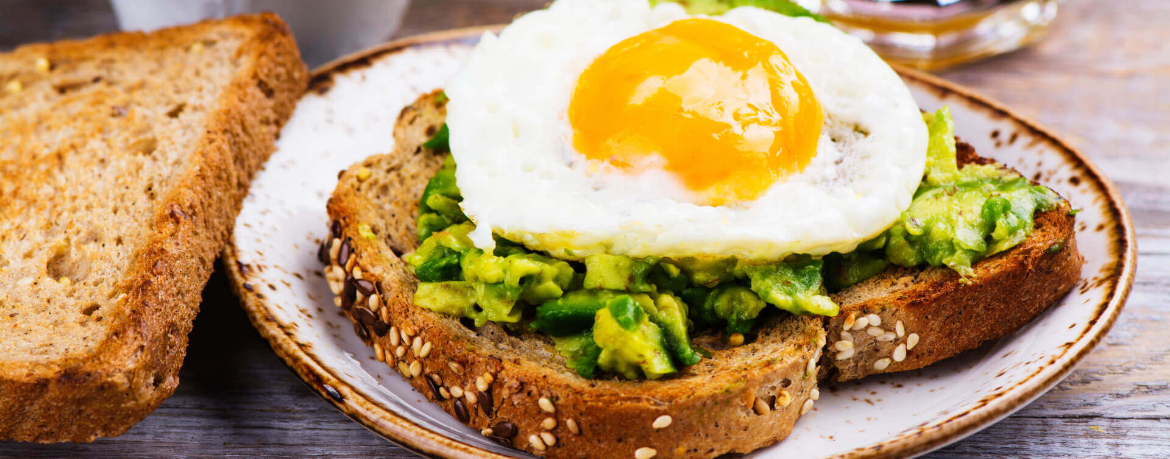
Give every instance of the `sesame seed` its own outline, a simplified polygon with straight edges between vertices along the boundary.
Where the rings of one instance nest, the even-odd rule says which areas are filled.
[[[574,434],[580,434],[580,430],[575,420],[571,418],[565,419],[565,424],[569,431]]]
[[[400,360],[398,363],[398,369],[400,373],[404,376],[407,376],[411,373],[407,364],[404,360]]]
[[[385,354],[384,349],[376,341],[373,345],[375,353],[376,359],[380,362],[384,362],[385,358]]]
[[[486,383],[490,385],[494,380],[494,378],[492,374],[488,372],[486,372],[482,375]]]
[[[806,368],[806,372],[807,374],[811,374],[815,372],[816,366],[816,360],[815,358],[811,358],[808,362]]]
[[[38,57],[35,62],[35,68],[42,73],[47,72],[51,69],[51,65],[47,58],[43,57]]]
[[[463,369],[462,365],[456,362],[449,362],[448,365],[452,372],[456,373],[458,375],[462,375],[464,370]]]
[[[895,349],[892,356],[895,362],[901,362],[905,360],[906,356],[907,349],[905,344],[899,344]]]
[[[853,357],[855,350],[856,349],[851,349],[853,348],[838,352],[835,356],[835,360],[845,360]]]
[[[551,414],[555,413],[555,407],[549,399],[545,397],[538,398],[538,405],[542,410]]]
[[[453,397],[458,398],[463,396],[464,392],[460,387],[456,386],[452,386],[450,389],[450,393]]]
[[[754,402],[753,406],[754,410],[757,415],[763,415],[769,413],[771,410],[771,408],[763,398],[757,397]]]
[[[486,436],[491,436],[495,433],[494,432],[491,428],[485,428],[480,431],[481,435]]]
[[[554,446],[556,443],[556,437],[550,433],[546,432],[541,432],[539,435],[545,444],[549,446]]]
[[[397,358],[401,358],[405,355],[406,351],[406,348],[402,346],[398,346],[395,351],[395,355]]]
[[[815,401],[815,400],[819,400],[820,394],[820,393],[819,389],[815,388],[813,388],[810,392],[810,398]]]
[[[814,400],[810,399],[807,399],[803,404],[800,411],[800,414],[803,415],[810,411],[812,408],[814,404]]]
[[[907,350],[911,350],[918,344],[919,340],[919,335],[915,333],[911,333],[907,338],[906,346],[907,344]]]
[[[880,326],[881,322],[881,318],[878,315],[871,313],[866,316],[870,326]]]
[[[547,417],[542,420],[540,425],[543,429],[548,430],[552,430],[556,427],[557,423],[556,419],[552,417]]]
[[[410,326],[404,326],[403,329],[403,333],[406,333],[407,337],[411,337],[415,335],[417,331],[412,328],[407,328]]]
[[[368,304],[370,309],[374,312],[379,312],[379,309],[381,306],[379,295],[375,294],[369,297]]]
[[[441,397],[441,399],[446,399],[451,398],[451,395],[449,391],[444,387],[440,387],[439,389],[439,393]]]
[[[190,51],[193,52],[198,53],[203,51],[204,49],[204,44],[201,42],[196,42],[190,46]]]
[[[422,346],[422,342],[421,337],[416,336],[411,343],[411,347],[413,352],[416,357],[418,356]]]
[[[883,371],[888,367],[892,360],[888,358],[883,358],[876,361],[873,366],[874,370]]]
[[[846,318],[843,324],[843,330],[847,330],[852,328],[856,320],[856,313],[850,313]]]
[[[852,334],[847,331],[842,331],[841,334],[841,340],[844,341],[850,342],[854,342],[854,339]]]
[[[422,366],[420,362],[416,360],[410,363],[409,370],[412,377],[417,377],[422,371]]]
[[[23,90],[23,86],[20,81],[16,80],[11,80],[6,84],[5,89],[8,93],[15,94],[20,92]]]
[[[905,334],[905,330],[903,322],[900,320],[898,320],[895,325],[895,330],[897,337],[902,338]]]
[[[351,274],[355,279],[362,279],[362,271],[360,267],[361,266],[354,266],[353,270]]]
[[[358,169],[357,177],[359,181],[365,181],[370,177],[371,173],[368,167],[364,166]]]
[[[488,385],[483,377],[480,376],[476,378],[475,384],[477,388],[480,392],[485,392],[489,389],[489,385]]]
[[[342,289],[342,285],[340,282],[333,281],[329,282],[330,291],[335,295],[340,295]]]
[[[398,346],[400,342],[398,334],[398,330],[396,326],[392,326],[389,331],[390,337],[390,344],[393,346]]]
[[[429,355],[432,349],[432,345],[431,342],[428,342],[424,343],[420,351],[419,352],[420,357],[425,358]]]
[[[877,341],[884,342],[889,342],[894,341],[897,337],[895,332],[891,331],[887,331],[877,337]]]
[[[478,398],[473,391],[467,390],[469,391],[463,392],[461,388],[460,390],[465,396],[468,402],[473,405],[478,403]],[[452,391],[454,395],[454,390],[458,388],[454,387],[453,386]]]
[[[655,429],[662,429],[668,427],[672,424],[673,420],[671,416],[667,415],[662,415],[655,419],[651,426]]]
[[[546,446],[539,436],[534,434],[535,435],[531,435],[528,439],[530,444],[534,450],[538,451],[542,451],[546,450]]]
[[[744,342],[744,336],[740,333],[733,333],[729,338],[729,346],[736,347],[742,345]]]
[[[882,335],[885,331],[879,327],[870,327],[866,329],[867,333],[869,336],[876,337]]]
[[[331,263],[336,264],[337,262],[341,241],[339,238],[334,238],[330,246],[330,255]]]
[[[438,385],[442,385],[443,381],[440,375],[436,373],[431,374],[427,376]]]
[[[341,301],[340,297],[334,297],[334,302],[335,306],[340,308],[341,306]]]
[[[403,343],[408,345],[410,342],[410,336],[406,333],[405,329],[400,329],[400,337]]]
[[[792,400],[791,396],[787,390],[781,390],[777,397],[776,401],[776,405],[782,407],[786,407],[790,404]]]
[[[853,342],[847,341],[839,341],[834,344],[834,348],[839,351],[843,351],[855,348]]]
[[[32,277],[25,277],[20,279],[15,283],[19,286],[22,287],[26,287],[32,284],[34,280]]]
[[[867,317],[861,317],[856,320],[851,328],[851,330],[857,331],[865,329],[869,325]]]
[[[635,450],[635,459],[648,459],[652,458],[656,456],[657,452],[654,448],[647,447],[643,447]]]

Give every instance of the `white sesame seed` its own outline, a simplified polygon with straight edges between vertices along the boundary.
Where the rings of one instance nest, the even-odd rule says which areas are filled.
[[[814,400],[810,399],[806,399],[806,400],[801,407],[800,414],[803,415],[810,411],[812,408],[814,404]]]
[[[340,308],[341,306],[341,302],[340,297],[334,297],[334,302],[335,306]]]
[[[475,384],[477,388],[480,392],[486,392],[490,386],[486,382],[482,376],[476,378]]]
[[[400,332],[400,337],[402,341],[403,344],[409,345],[410,341],[410,336],[407,334],[405,329],[404,328],[399,330]]]
[[[543,429],[548,430],[552,430],[556,427],[557,423],[556,419],[552,417],[547,417],[542,420],[540,425]]]
[[[354,266],[353,270],[351,274],[355,279],[363,279],[362,276],[362,271],[360,267],[361,266]]]
[[[375,342],[373,346],[375,353],[376,360],[380,362],[384,362],[385,358],[385,354],[384,350],[379,343]]]
[[[877,341],[884,342],[889,342],[894,341],[897,337],[895,332],[891,331],[887,331],[877,337]]]
[[[451,395],[455,398],[459,398],[463,396],[464,392],[460,387],[456,386],[452,386],[449,391]]]
[[[672,424],[673,420],[671,416],[667,415],[662,415],[655,419],[651,426],[655,429],[662,429],[668,427]]]
[[[635,450],[635,459],[648,459],[652,458],[656,456],[657,452],[654,448],[647,447],[643,447]]]
[[[545,444],[549,446],[554,446],[557,441],[555,436],[550,433],[546,432],[541,432],[539,435]]]
[[[397,358],[401,358],[405,355],[406,351],[406,347],[399,345],[395,350],[395,355]]]
[[[533,434],[529,436],[529,442],[533,449],[537,451],[543,451],[547,449],[544,443],[538,435]]]
[[[876,361],[873,366],[874,370],[883,371],[888,367],[892,360],[888,358],[883,358]]]
[[[426,358],[430,353],[432,349],[432,345],[431,342],[427,342],[425,343],[424,343],[420,351],[419,352],[419,356],[423,358]]]
[[[449,362],[448,365],[451,370],[458,375],[462,375],[463,373],[463,369],[462,365],[456,362]]]
[[[341,286],[340,282],[329,282],[329,286],[331,291],[334,295],[339,295],[341,292]]]
[[[378,294],[374,294],[369,297],[368,304],[370,309],[374,312],[378,312],[381,306],[380,299]]]
[[[393,346],[398,346],[400,342],[398,335],[397,327],[393,326],[389,329],[390,339],[390,344]]]
[[[919,340],[919,335],[915,333],[911,333],[907,338],[906,344],[907,346],[907,350],[911,350],[918,344]]]
[[[835,358],[837,360],[845,360],[854,356],[855,350],[851,348],[840,352],[836,353]]]
[[[810,398],[815,401],[815,400],[819,400],[820,396],[820,390],[816,388],[812,388],[810,392]]]
[[[481,435],[486,436],[490,436],[494,434],[494,430],[490,428],[486,428],[481,430]]]
[[[907,350],[905,344],[899,344],[895,349],[892,356],[895,362],[901,362],[906,359],[906,354]]]
[[[404,376],[408,376],[410,373],[409,367],[405,361],[403,360],[399,360],[398,367],[399,372]]]
[[[839,351],[843,351],[854,348],[853,342],[847,341],[837,341],[834,345],[834,349]]]
[[[443,387],[439,387],[439,394],[440,392],[441,399],[446,399],[451,398],[451,395],[447,389]]]
[[[427,376],[438,385],[442,385],[443,383],[442,379],[440,375],[436,373],[431,374]]]
[[[811,374],[815,372],[816,366],[816,359],[814,358],[810,358],[807,364],[806,368],[806,372],[807,374]]]
[[[331,263],[336,264],[341,242],[340,238],[334,238],[330,245],[330,255]]]
[[[850,342],[854,342],[854,339],[852,334],[847,331],[842,331],[841,334],[841,340],[844,341]]]
[[[851,328],[851,330],[857,331],[865,329],[869,325],[867,317],[861,317],[856,320]]]
[[[742,345],[744,341],[744,336],[740,333],[733,333],[729,338],[729,346],[736,347]]]
[[[347,261],[345,268],[346,271],[351,272],[353,268],[356,264],[357,257],[352,253]]]
[[[895,325],[895,330],[897,337],[902,338],[905,334],[905,330],[903,322],[900,320],[898,320]]]
[[[422,346],[422,342],[421,337],[416,336],[411,343],[411,348],[414,355],[418,357]]]
[[[875,314],[871,313],[866,316],[870,326],[880,326],[881,322],[881,318]]]
[[[422,366],[420,362],[416,360],[416,361],[411,362],[409,369],[411,377],[417,377],[422,371]]]
[[[769,413],[771,410],[771,408],[763,398],[757,397],[754,401],[754,410],[757,415],[763,415]]]
[[[574,434],[580,434],[580,430],[575,420],[571,418],[565,419],[565,424],[569,431]]]
[[[884,330],[879,327],[870,327],[866,329],[868,335],[874,337],[881,336],[884,332]]]
[[[490,385],[494,380],[494,378],[492,374],[488,372],[486,372],[482,375],[486,383]]]
[[[843,326],[843,330],[848,330],[852,328],[856,320],[856,313],[850,313],[845,319]]]
[[[474,405],[478,403],[478,398],[473,391],[468,390],[468,391],[463,392],[466,398],[467,402]]]
[[[551,401],[547,397],[542,397],[538,399],[538,404],[541,409],[546,412],[551,414],[555,414],[555,407]]]

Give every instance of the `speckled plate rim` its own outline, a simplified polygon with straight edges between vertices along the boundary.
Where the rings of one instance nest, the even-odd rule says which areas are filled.
[[[958,97],[972,109],[984,112],[990,117],[1009,120],[1049,146],[1083,171],[1088,183],[1107,199],[1113,218],[1116,274],[1109,284],[1098,287],[1111,290],[1108,300],[1099,305],[1090,327],[1058,356],[1037,367],[1033,373],[1018,383],[987,396],[972,408],[923,425],[873,445],[858,448],[832,457],[842,459],[906,457],[925,453],[962,439],[1024,407],[1066,377],[1109,331],[1123,308],[1134,280],[1137,250],[1131,217],[1115,186],[1085,155],[1051,132],[999,103],[966,88],[922,72],[895,66],[901,76],[935,92],[938,97]],[[279,322],[270,312],[263,296],[254,294],[249,287],[246,269],[239,263],[233,235],[223,253],[223,260],[234,290],[253,325],[270,344],[277,355],[316,393],[350,418],[374,432],[427,457],[511,459],[504,456],[456,441],[430,431],[379,405],[368,396],[336,376],[293,338],[286,325]],[[312,71],[308,91],[328,89],[333,74],[366,66],[376,58],[419,46],[457,42],[475,42],[484,32],[497,30],[503,26],[488,26],[441,31],[397,40],[345,56]]]

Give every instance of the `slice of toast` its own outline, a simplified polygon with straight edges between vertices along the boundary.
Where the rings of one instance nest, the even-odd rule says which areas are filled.
[[[1035,229],[1024,242],[1011,249],[973,264],[974,275],[965,281],[956,273],[947,267],[913,268],[892,267],[876,276],[831,296],[841,307],[840,314],[826,322],[830,348],[825,351],[823,366],[836,381],[847,381],[874,374],[918,369],[1006,335],[1025,325],[1061,298],[1079,279],[1083,258],[1077,250],[1074,227],[1075,220],[1068,202],[1062,200],[1057,208],[1035,215]],[[978,157],[970,145],[958,141],[958,164],[992,164],[994,160]]]
[[[400,257],[416,248],[415,218],[417,203],[428,180],[440,167],[443,156],[421,146],[445,120],[445,103],[432,92],[401,111],[394,134],[394,152],[370,157],[345,171],[328,204],[332,233],[319,254],[328,265],[325,271],[337,303],[354,323],[356,333],[374,348],[375,356],[402,374],[419,392],[464,423],[507,445],[555,458],[649,457],[651,450],[659,457],[708,458],[727,453],[746,453],[782,439],[790,433],[797,418],[808,412],[819,395],[816,384],[817,365],[825,339],[820,317],[777,314],[761,321],[758,332],[743,346],[728,347],[726,337],[705,333],[693,338],[697,346],[711,350],[714,355],[670,378],[655,381],[587,380],[568,369],[548,338],[534,333],[512,332],[493,324],[477,328],[453,318],[414,306],[411,301],[418,282]],[[375,236],[368,239],[360,235],[358,225],[368,225]]]
[[[0,251],[0,439],[43,442],[90,441],[97,437],[118,435],[151,412],[175,390],[189,332],[217,254],[225,242],[253,175],[273,149],[273,142],[306,84],[307,73],[288,28],[276,15],[266,14],[208,22],[149,33],[120,33],[76,41],[26,45],[0,57]]]

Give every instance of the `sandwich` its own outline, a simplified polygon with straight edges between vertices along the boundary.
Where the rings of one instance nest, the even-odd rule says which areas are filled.
[[[0,55],[0,252],[0,414],[0,439],[37,442],[81,442],[122,434],[173,393],[203,290],[255,173],[274,148],[274,140],[306,84],[307,72],[288,28],[276,15],[262,13],[145,33],[120,33],[81,40],[27,45]]]
[[[317,253],[336,303],[374,354],[457,420],[504,444],[547,457],[708,458],[752,451],[783,439],[820,398],[818,383],[923,367],[1015,330],[1060,298],[1078,280],[1081,263],[1073,233],[1074,211],[1065,199],[955,139],[954,122],[945,106],[923,113],[895,72],[863,44],[791,3],[776,1],[650,1],[559,0],[482,39],[464,67],[445,87],[420,97],[399,114],[392,150],[345,169],[327,205],[331,223]]]

